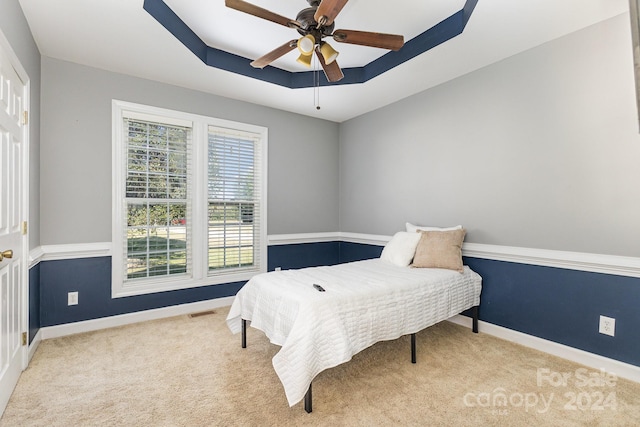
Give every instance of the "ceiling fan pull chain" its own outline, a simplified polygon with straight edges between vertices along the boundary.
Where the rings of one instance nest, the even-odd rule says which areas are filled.
[[[316,105],[316,109],[319,110],[321,109],[320,104],[320,76],[319,71],[316,71],[316,88],[317,96]]]
[[[321,110],[320,103],[320,73],[318,65],[318,61],[317,56],[314,56],[314,69],[313,73],[314,79],[314,103],[317,110]]]

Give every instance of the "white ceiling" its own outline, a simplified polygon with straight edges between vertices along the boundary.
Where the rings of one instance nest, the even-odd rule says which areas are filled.
[[[313,88],[291,89],[207,66],[200,60],[142,8],[143,0],[19,0],[42,55],[103,69],[158,81],[337,122],[342,122],[536,46],[628,11],[628,0],[479,0],[463,34],[363,84],[342,85],[320,88],[320,110],[315,109]],[[224,0],[164,0],[167,4],[207,45],[252,59],[259,57],[298,35],[294,30],[224,7]],[[336,19],[336,28],[401,34],[409,40],[462,8],[465,0],[350,0]],[[329,42],[341,53],[337,61],[343,67],[361,67],[387,52],[380,49]],[[309,6],[306,0],[248,0],[254,4],[295,20],[298,11]],[[273,64],[288,71],[307,71],[297,64],[295,50]]]

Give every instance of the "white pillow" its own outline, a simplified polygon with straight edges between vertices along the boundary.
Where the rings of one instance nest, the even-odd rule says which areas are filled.
[[[417,231],[451,231],[461,229],[463,228],[462,225],[457,225],[459,226],[441,228],[441,227],[420,226],[414,225],[408,222],[406,224],[406,231],[409,232],[414,233]]]
[[[404,267],[409,266],[412,261],[419,241],[421,237],[421,233],[413,232],[397,232],[388,243],[384,247],[380,257],[384,261],[399,266]]]

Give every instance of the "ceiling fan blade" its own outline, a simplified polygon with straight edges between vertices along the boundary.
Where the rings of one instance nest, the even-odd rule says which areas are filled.
[[[344,77],[343,73],[341,69],[337,63],[337,61],[333,61],[331,64],[327,64],[320,50],[320,46],[316,46],[315,52],[329,82],[336,82],[340,80]]]
[[[255,16],[267,20],[289,27],[299,27],[295,21],[272,12],[268,10],[244,1],[242,0],[225,0],[225,5],[230,8]]]
[[[404,39],[402,35],[397,35],[371,32],[339,29],[334,31],[333,38],[338,42],[354,44],[375,47],[397,51],[404,45]]]
[[[297,38],[284,44],[270,52],[259,58],[251,62],[250,65],[255,68],[263,68],[282,56],[296,48]]]
[[[342,9],[348,0],[322,0],[319,5],[314,15],[314,20],[323,26],[327,26],[331,25],[336,17]]]

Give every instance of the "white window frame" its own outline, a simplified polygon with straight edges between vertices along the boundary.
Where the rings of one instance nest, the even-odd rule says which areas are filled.
[[[267,175],[268,129],[265,127],[209,117],[117,100],[112,100],[112,297],[116,298],[249,280],[255,274],[267,271]],[[191,200],[191,220],[186,225],[191,229],[187,233],[190,239],[188,246],[191,252],[191,269],[186,274],[162,276],[131,280],[125,280],[126,239],[123,232],[126,226],[125,186],[126,174],[126,143],[124,139],[124,117],[159,121],[192,128],[191,181],[188,186]],[[208,130],[209,126],[231,129],[254,134],[259,136],[259,158],[260,164],[259,201],[260,205],[259,214],[255,220],[259,222],[258,242],[255,250],[260,254],[255,267],[244,269],[219,270],[210,273],[207,260],[208,252],[208,216],[207,171]]]

